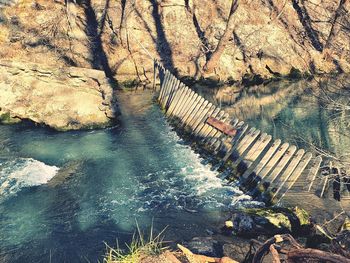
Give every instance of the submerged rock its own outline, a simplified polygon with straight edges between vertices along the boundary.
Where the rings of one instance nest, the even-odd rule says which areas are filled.
[[[116,117],[118,112],[112,87],[102,71],[72,67],[64,68],[43,67],[37,64],[16,62],[0,61],[0,123],[13,123],[23,119],[30,120],[36,123],[46,125],[58,130],[74,130],[84,128],[104,127],[110,125]]]

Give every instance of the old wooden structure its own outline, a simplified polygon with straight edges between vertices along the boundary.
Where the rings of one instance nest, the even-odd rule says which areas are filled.
[[[250,127],[242,121],[230,116],[218,107],[205,99],[186,86],[169,71],[162,66],[159,62],[155,61],[155,72],[157,71],[160,81],[160,85],[158,101],[172,124],[189,135],[203,148],[215,155],[221,160],[221,166],[231,170],[234,175],[240,182],[240,186],[254,196],[265,197],[271,200],[280,201],[293,187],[297,181],[304,185],[302,191],[314,193],[321,197],[325,194],[326,187],[329,182],[329,177],[320,175],[322,158],[288,143],[264,133],[254,127]]]

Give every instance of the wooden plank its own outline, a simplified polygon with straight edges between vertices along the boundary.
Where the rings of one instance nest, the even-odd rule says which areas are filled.
[[[231,147],[227,149],[225,156],[232,154],[232,153],[237,145],[244,137],[249,127],[249,125],[244,123],[241,129],[238,129],[238,134],[232,139],[231,144],[230,142]],[[226,161],[224,157],[224,162]]]
[[[184,91],[185,93],[185,87],[181,82],[179,86],[179,87],[175,93],[174,96],[173,100],[169,107],[168,111],[166,112],[167,116],[171,117],[172,116],[174,111],[177,107],[179,103],[181,97],[183,93]]]
[[[197,133],[198,133],[198,137],[199,136],[204,139],[201,140],[204,140],[209,133],[213,128],[204,122],[204,124]],[[216,107],[212,114],[210,115],[213,116],[216,118],[219,114],[220,112],[220,108]]]
[[[277,164],[271,172],[271,174],[266,177],[265,177],[264,181],[267,181],[267,178],[271,185],[272,184],[289,161],[297,150],[296,146],[293,145],[289,147],[285,154]]]
[[[156,84],[157,68],[157,64],[156,60],[154,60],[153,73],[153,86],[152,88],[155,92],[156,88]]]
[[[207,145],[212,145],[222,133],[218,130],[214,128],[211,132],[207,138]],[[220,120],[224,122],[229,118],[229,114],[225,113],[224,113],[222,117],[218,120]]]
[[[161,104],[163,96],[163,95],[165,88],[165,86],[170,76],[170,75],[169,71],[166,70],[165,72],[165,76],[163,82],[162,81],[160,91],[159,95],[158,100]]]
[[[284,143],[277,151],[273,156],[263,168],[260,172],[255,175],[260,178],[257,178],[263,180],[268,174],[275,165],[280,159],[287,150],[289,148],[289,144],[288,143]]]
[[[251,151],[247,153],[247,154],[243,161],[245,161],[244,162],[246,169],[249,169],[250,167],[254,162],[257,159],[267,146],[271,140],[272,138],[272,136],[265,133],[264,133],[259,139],[259,143],[257,142],[256,144],[258,145],[252,147]],[[265,134],[265,138],[263,135]]]
[[[271,158],[281,144],[281,140],[279,139],[277,139],[271,146],[264,156],[257,165],[254,169],[250,169],[250,168],[247,170],[245,172],[242,176],[243,179],[247,179],[252,173],[256,175],[253,177],[257,176]],[[290,145],[286,146],[287,147]]]
[[[188,123],[185,127],[187,126],[188,127],[192,128],[197,119],[198,119],[203,112],[206,108],[209,103],[208,101],[203,98],[203,100],[202,104],[197,105],[197,106],[188,119]]]
[[[189,108],[198,96],[195,92],[189,89],[189,93],[187,97],[185,97],[183,101],[182,106],[179,112],[179,118],[182,119],[187,112]]]
[[[308,188],[308,192],[310,192],[313,185],[317,176],[322,160],[323,159],[319,156],[315,158],[311,167],[308,175],[307,178],[310,183]]]
[[[237,166],[239,163],[245,159],[249,159],[257,149],[260,145],[265,139],[268,135],[265,133],[264,132],[252,146],[248,152],[243,156],[244,155],[239,156],[239,158],[233,162],[233,166]]]
[[[202,118],[195,128],[194,129],[194,134],[199,136],[200,132],[205,125],[205,121],[208,116],[212,116],[212,115],[217,108],[215,105],[211,104],[212,105],[208,111]]]
[[[169,90],[173,81],[173,76],[169,71],[169,75],[167,81],[165,83],[163,90],[161,101],[161,105],[163,109],[165,108],[166,100],[167,97],[169,93]]]
[[[214,153],[217,154],[220,150],[224,141],[226,141],[229,136],[223,133],[221,133],[219,137],[212,143],[211,142],[210,147],[213,147],[214,145]],[[230,121],[230,125],[236,129],[237,132],[239,128],[238,129],[237,125],[239,121],[239,120],[235,118],[234,118]],[[234,134],[237,135],[237,134],[238,133]]]
[[[291,158],[289,163],[283,173],[282,173],[273,180],[270,181],[270,187],[278,187],[284,183],[289,177],[292,173],[302,158],[305,152],[305,150],[303,149],[299,149],[292,158]]]
[[[322,177],[322,181],[321,186],[322,186],[320,196],[319,196],[320,198],[324,197],[326,191],[328,187],[327,188],[329,181],[329,175],[326,175],[326,177],[325,175],[323,179]]]
[[[227,152],[223,159],[224,162],[226,162],[230,156],[231,156],[234,151],[235,150],[241,145],[246,143],[246,142],[251,136],[255,131],[257,129],[254,127],[252,127],[241,140],[240,142],[235,145],[230,149],[231,150]]]
[[[182,119],[182,126],[185,126],[187,123],[187,121],[191,116],[195,110],[197,110],[200,105],[204,102],[204,98],[203,98],[197,94],[196,93],[194,97],[195,99],[191,102],[189,102],[190,106]]]
[[[167,110],[167,107],[168,101],[172,91],[174,88],[175,82],[178,80],[172,75],[171,74],[169,82],[164,93],[164,96],[162,106],[163,109]]]
[[[201,125],[204,125],[205,120],[209,114],[209,117],[212,112],[213,112],[216,107],[212,103],[208,103],[208,104],[197,119],[193,124],[192,127],[193,131],[193,135],[196,135],[198,130],[198,127],[201,127]]]
[[[175,81],[173,85],[173,87],[169,95],[168,102],[167,100],[166,107],[166,115],[168,115],[168,110],[169,112],[170,107],[173,103],[178,90],[180,86],[180,81],[176,79],[175,80]]]
[[[255,130],[251,135],[246,141],[243,145],[243,143],[239,144],[237,148],[237,152],[239,156],[244,156],[247,149],[254,143],[255,139],[259,136],[260,132],[260,130]]]
[[[301,175],[310,161],[312,157],[312,154],[308,152],[308,153],[305,154],[303,158],[293,172],[289,178],[287,178],[277,190],[273,197],[274,198],[276,198],[280,192],[281,196],[278,200],[278,201],[282,199],[289,190],[290,190]]]
[[[185,100],[190,96],[192,91],[186,86],[184,86],[184,90],[178,100],[178,102],[172,113],[172,116],[179,118],[181,117],[181,115],[180,113],[183,109]]]
[[[207,123],[220,131],[225,134],[232,137],[236,135],[237,130],[230,125],[219,120],[213,117],[209,117],[206,121],[206,123]]]
[[[210,136],[215,134],[214,133],[216,132],[216,129],[213,127],[205,123],[205,129],[203,139],[203,143],[207,144],[210,139],[209,135]],[[222,119],[224,117],[225,113],[225,112],[218,107],[218,112],[216,116],[214,114],[213,116],[219,119]]]

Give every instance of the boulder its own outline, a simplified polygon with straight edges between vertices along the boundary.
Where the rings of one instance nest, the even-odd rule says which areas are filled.
[[[116,102],[112,87],[102,71],[82,68],[67,67],[63,68],[48,67],[33,63],[24,63],[18,62],[0,61],[0,123],[13,123],[23,119],[30,120],[36,123],[46,125],[58,130],[73,130],[85,128],[105,127],[112,124],[118,115],[118,111]]]
[[[231,225],[226,223],[224,229],[225,231],[229,230],[238,236],[255,237],[261,235],[271,236],[276,234],[287,233],[305,234],[311,232],[311,224],[310,219],[306,211],[297,207],[292,209],[284,208],[279,208],[255,208],[236,211],[231,218],[232,223],[232,227],[227,227],[227,225]]]

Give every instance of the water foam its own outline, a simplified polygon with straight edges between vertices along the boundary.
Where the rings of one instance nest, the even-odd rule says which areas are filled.
[[[14,195],[22,189],[22,188],[27,187],[35,186],[47,183],[48,181],[56,175],[59,168],[55,166],[50,166],[44,163],[34,159],[30,158],[17,158],[17,159],[8,161],[0,162],[0,201],[1,201],[10,196]]]

